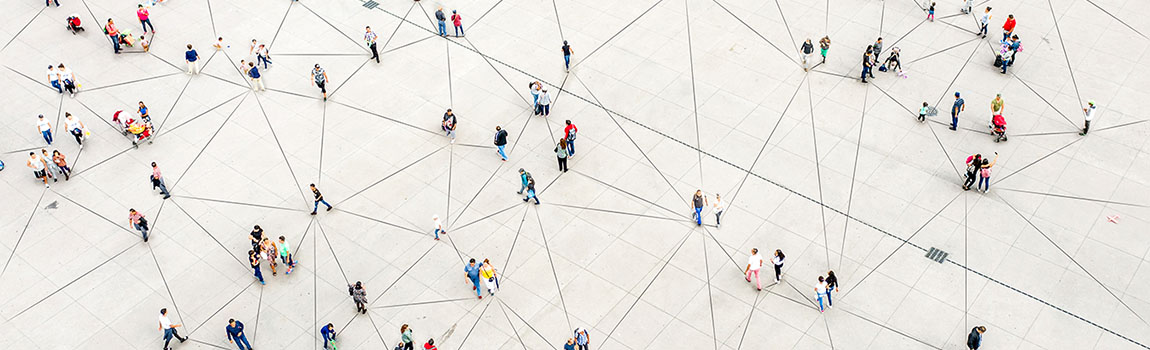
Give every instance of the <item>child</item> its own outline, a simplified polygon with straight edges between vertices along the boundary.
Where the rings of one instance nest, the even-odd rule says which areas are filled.
[[[217,42],[212,46],[217,50],[222,50],[225,46],[224,42],[223,44],[223,38],[219,36]],[[229,47],[231,46],[226,46]]]
[[[139,43],[144,51],[144,52],[148,52],[150,47],[150,41],[146,39],[144,35],[141,35]]]
[[[935,7],[936,3],[932,2],[928,10],[928,15],[927,19],[931,21],[932,22],[934,21],[935,13]]]
[[[929,109],[928,104],[928,102],[923,102],[922,106],[920,109],[918,119],[919,122],[924,122]]]
[[[439,235],[440,233],[447,234],[447,233],[443,228],[442,223],[438,215],[434,215],[433,218],[435,230],[435,240],[440,240]]]

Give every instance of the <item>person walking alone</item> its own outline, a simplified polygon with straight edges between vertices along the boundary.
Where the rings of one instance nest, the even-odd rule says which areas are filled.
[[[494,144],[497,148],[497,152],[501,157],[502,161],[507,161],[507,156],[505,152],[505,148],[507,141],[508,134],[504,129],[503,131],[499,125],[495,127],[496,132],[494,138]]]
[[[554,150],[556,153],[560,171],[564,172],[568,172],[567,161],[568,157],[566,139],[560,139]]]
[[[1096,107],[1095,103],[1091,100],[1092,101],[1088,101],[1088,107],[1083,109],[1085,117],[1084,118],[1084,127],[1080,135],[1083,136],[1087,134],[1089,130],[1091,121],[1093,120]]]
[[[967,343],[967,347],[971,350],[977,350],[980,348],[982,340],[982,335],[986,330],[986,326],[977,326],[973,328],[968,336]]]
[[[480,269],[483,265],[483,263],[476,264],[476,260],[472,257],[469,261],[468,265],[465,266],[465,275],[473,285],[473,290],[475,290],[479,299],[482,299],[482,290],[478,287],[480,287]]]
[[[199,57],[197,52],[193,48],[193,44],[187,44],[187,50],[185,53],[185,59],[188,66],[188,70],[187,74],[190,75],[199,74],[198,63]]]
[[[327,207],[327,211],[333,210],[333,206],[324,200],[322,193],[319,191],[315,184],[310,184],[309,186],[311,191],[313,192],[314,197],[314,201],[313,210],[309,215],[316,215],[318,208],[318,204],[322,202]]]
[[[461,16],[457,12],[457,10],[452,10],[453,15],[451,17],[453,24],[456,37],[461,37],[464,35],[463,28],[461,24]]]
[[[761,291],[762,287],[759,272],[763,264],[763,259],[758,253],[758,248],[751,248],[751,255],[748,260],[748,264],[745,270],[745,278],[748,283],[751,282],[751,276],[754,275],[757,290]]]
[[[312,80],[314,86],[318,86],[323,96],[323,100],[326,101],[327,99],[326,82],[328,81],[328,77],[324,69],[317,63],[311,72],[311,76]]]
[[[42,138],[45,140],[48,145],[52,144],[53,140],[52,129],[51,131],[52,125],[42,114],[38,116],[37,126],[38,130],[41,134]]]
[[[693,219],[695,219],[697,225],[702,225],[702,220],[701,213],[703,208],[707,203],[707,201],[701,190],[697,190],[693,197],[692,201],[694,212]]]
[[[442,7],[439,7],[435,13],[436,18],[438,27],[438,34],[442,37],[447,37],[445,24],[446,17],[443,11]]]
[[[825,280],[826,284],[826,289],[825,293],[827,298],[827,308],[833,308],[832,296],[832,292],[838,292],[837,283],[837,278],[833,271],[828,271],[827,276]]]
[[[569,73],[570,67],[570,58],[574,51],[565,39],[561,48],[564,58],[565,64],[565,68]]]
[[[148,242],[148,222],[146,218],[141,213],[137,212],[134,208],[129,208],[129,219],[130,225],[141,233],[143,238],[144,242]]]
[[[521,180],[521,187],[517,194],[523,194],[523,192],[528,186],[529,181],[532,180],[531,173],[527,172],[521,167],[518,172],[519,172]]]
[[[443,229],[442,222],[440,218],[437,214],[433,215],[434,235],[436,241],[440,240],[439,235],[440,233],[447,234],[447,231]]]
[[[180,337],[176,328],[183,326],[180,324],[174,324],[167,316],[167,309],[163,307],[160,311],[159,322],[159,329],[163,332],[164,346],[165,350],[172,349],[169,345],[171,339],[174,338],[178,340],[182,343],[188,340],[188,337]]]
[[[781,281],[782,268],[784,265],[785,260],[785,256],[781,249],[777,249],[772,260],[774,267],[776,277],[775,278],[775,282],[777,283]]]
[[[565,123],[566,125],[564,129],[565,137],[567,141],[568,149],[568,157],[572,159],[575,154],[575,144],[576,136],[578,129],[570,120],[566,120]]]
[[[237,345],[240,350],[251,350],[252,347],[248,341],[244,332],[244,324],[241,322],[234,319],[229,319],[228,324],[225,328],[225,330],[229,343],[233,343]]]
[[[959,114],[965,110],[965,104],[959,92],[955,92],[954,97],[955,97],[955,101],[952,107],[951,113],[952,117],[952,124],[949,129],[953,131],[957,129],[957,125],[959,117]]]
[[[151,164],[153,172],[151,176],[150,176],[153,188],[153,190],[159,188],[161,194],[164,195],[163,199],[167,199],[171,197],[170,193],[166,187],[161,173],[158,167],[156,162],[152,162]]]
[[[985,38],[988,33],[988,28],[989,22],[992,17],[991,12],[992,8],[988,6],[985,10],[983,14],[980,19],[980,29],[979,34],[975,35],[981,35],[982,38]]]
[[[147,33],[150,26],[154,35],[155,30],[154,27],[150,21],[149,15],[149,11],[142,4],[138,5],[137,15],[142,27],[143,27],[144,34],[148,34]]]
[[[821,63],[825,63],[828,52],[830,47],[831,41],[828,36],[824,36],[819,42],[820,48],[820,52],[822,59]]]
[[[364,39],[366,44],[372,53],[372,57],[369,59],[375,59],[379,64],[380,61],[376,43],[377,35],[375,32],[373,32],[370,26],[365,26],[365,32]]]
[[[367,302],[366,295],[366,290],[363,286],[361,281],[357,281],[354,285],[348,284],[349,293],[353,298],[356,305],[356,312],[366,314],[367,309],[366,306]]]
[[[713,208],[713,212],[715,216],[716,220],[716,228],[721,227],[721,216],[725,208],[725,207],[721,199],[719,194],[716,194],[714,202],[712,204]]]
[[[254,275],[260,283],[262,285],[266,284],[262,273],[259,253],[255,252],[257,251],[253,249],[249,251],[249,262],[254,271]]]
[[[445,132],[445,136],[450,137],[450,143],[454,144],[455,138],[455,132],[457,125],[457,119],[453,111],[449,107],[443,115],[442,128]]]
[[[801,61],[804,71],[808,71],[810,67],[809,62],[810,57],[813,53],[814,48],[811,39],[807,38],[803,43],[800,48],[800,57]]]
[[[991,171],[992,167],[996,164],[998,158],[998,154],[999,153],[995,152],[995,158],[991,161],[984,159],[983,160],[980,170],[980,177],[978,187],[975,189],[982,189],[983,194],[989,191]],[[985,187],[982,186],[985,182]]]

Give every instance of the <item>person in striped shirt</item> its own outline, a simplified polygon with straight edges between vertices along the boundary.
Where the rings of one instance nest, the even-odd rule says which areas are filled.
[[[380,62],[376,44],[377,34],[373,32],[370,26],[368,26],[364,29],[366,30],[364,37],[365,42],[370,49],[372,53],[371,59],[375,59],[379,64]]]

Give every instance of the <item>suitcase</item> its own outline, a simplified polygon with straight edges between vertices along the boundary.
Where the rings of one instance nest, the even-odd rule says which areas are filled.
[[[1001,67],[1003,63],[1003,59],[1002,55],[996,55],[996,58],[994,62],[994,67]]]

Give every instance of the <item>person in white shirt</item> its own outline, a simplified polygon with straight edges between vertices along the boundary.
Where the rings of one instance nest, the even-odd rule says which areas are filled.
[[[70,69],[65,67],[63,64],[59,64],[57,68],[58,68],[59,79],[63,86],[65,90],[69,91],[71,97],[74,97],[77,87],[76,81],[73,73]]]
[[[48,145],[51,145],[53,140],[52,136],[51,125],[49,121],[45,119],[43,115],[38,116],[37,126],[38,130]]]
[[[1080,135],[1084,136],[1087,134],[1092,120],[1093,119],[1096,107],[1095,103],[1091,100],[1092,101],[1088,101],[1088,107],[1083,109],[1085,116],[1085,120],[1084,127]]]
[[[541,92],[538,103],[539,105],[538,115],[548,116],[550,111],[550,106],[552,99],[547,89],[543,89]]]
[[[440,240],[439,235],[440,233],[447,234],[447,233],[443,228],[442,222],[441,221],[438,215],[434,215],[433,218],[435,230],[435,240]]]
[[[720,218],[725,208],[723,203],[720,198],[720,194],[716,194],[715,199],[713,203],[713,211],[716,218],[716,228],[722,227],[721,226]]]
[[[249,55],[255,54],[256,48],[258,47],[257,40],[253,38],[249,48]]]
[[[84,125],[78,118],[67,112],[65,114],[66,118],[64,122],[65,124],[65,129],[74,136],[81,149],[83,148],[83,143],[82,139],[84,134],[87,129]]]
[[[781,276],[781,271],[784,264],[785,256],[781,250],[782,249],[777,249],[773,258],[772,257],[772,262],[774,266],[776,277],[775,279],[776,283],[780,282]]]
[[[63,94],[63,89],[61,83],[60,85],[60,80],[58,72],[54,66],[50,65],[48,67],[47,75],[50,82],[51,86],[57,88],[59,93]]]
[[[751,282],[751,275],[753,274],[755,278],[757,289],[761,291],[762,288],[761,283],[759,276],[759,271],[763,264],[763,259],[758,253],[757,248],[751,248],[751,255],[748,260],[748,264],[745,273],[747,282]]]
[[[268,69],[268,63],[272,63],[270,60],[269,52],[265,45],[261,44],[257,47],[256,52],[257,60],[256,64],[262,63],[264,65],[264,69]]]
[[[175,328],[183,326],[179,324],[173,324],[171,320],[166,316],[167,310],[165,307],[160,310],[159,323],[159,329],[164,332],[163,340],[165,340],[164,349],[170,349],[169,344],[170,341],[173,337],[177,339],[182,343],[186,341],[188,337],[181,338]]]
[[[47,165],[46,161],[41,158],[34,152],[30,152],[30,156],[27,162],[27,166],[33,170],[36,177],[42,179],[46,188],[50,187],[47,181],[47,171],[46,169]]]
[[[979,34],[980,34],[982,38],[985,38],[987,34],[989,22],[992,16],[991,11],[992,7],[987,6],[984,13],[980,19],[980,30]]]
[[[815,287],[816,294],[819,304],[819,308],[820,312],[824,312],[823,300],[827,290],[827,285],[823,276],[818,276],[818,282]]]

